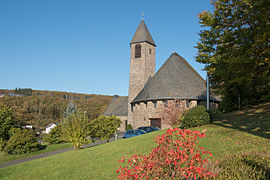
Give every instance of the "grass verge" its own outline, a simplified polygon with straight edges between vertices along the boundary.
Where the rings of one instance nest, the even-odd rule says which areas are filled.
[[[73,146],[69,143],[61,143],[63,144],[59,144],[47,145],[45,144],[41,146],[45,148],[44,149],[31,153],[26,154],[10,155],[6,153],[2,152],[0,152],[0,164],[5,163],[10,161],[14,161],[14,160],[26,158],[32,156],[46,153],[62,149],[64,149],[72,147]]]

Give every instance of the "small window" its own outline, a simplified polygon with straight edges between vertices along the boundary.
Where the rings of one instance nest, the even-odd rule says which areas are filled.
[[[141,58],[141,45],[140,44],[136,44],[135,47],[135,58]]]
[[[176,108],[180,106],[180,102],[178,100],[177,102],[176,100],[175,105]]]
[[[186,100],[186,107],[189,108],[191,104],[191,101],[190,100]]]
[[[134,108],[132,104],[131,107],[131,111],[132,113],[134,109],[132,108]]]
[[[169,101],[165,100],[162,102],[164,103],[164,107],[167,107],[168,106],[168,102]]]
[[[151,54],[151,47],[149,50],[149,54]]]
[[[158,107],[157,106],[157,102],[155,101],[152,103],[154,104],[154,108]]]

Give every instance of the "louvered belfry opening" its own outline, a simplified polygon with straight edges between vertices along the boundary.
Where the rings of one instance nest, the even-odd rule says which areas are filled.
[[[135,47],[135,58],[141,58],[141,45],[140,44],[136,44]]]

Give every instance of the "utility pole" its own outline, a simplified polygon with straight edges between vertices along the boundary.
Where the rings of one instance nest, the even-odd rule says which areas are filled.
[[[206,77],[207,85],[207,111],[211,110],[210,109],[209,102],[210,104],[210,95],[209,82],[209,77],[208,72]]]

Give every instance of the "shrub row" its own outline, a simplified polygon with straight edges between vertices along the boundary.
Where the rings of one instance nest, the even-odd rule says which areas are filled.
[[[256,153],[237,154],[232,156],[221,162],[219,166],[220,170],[220,171],[219,175],[215,178],[220,179],[229,179],[227,180],[236,179],[252,179],[269,180],[270,178],[270,152],[262,154]]]

